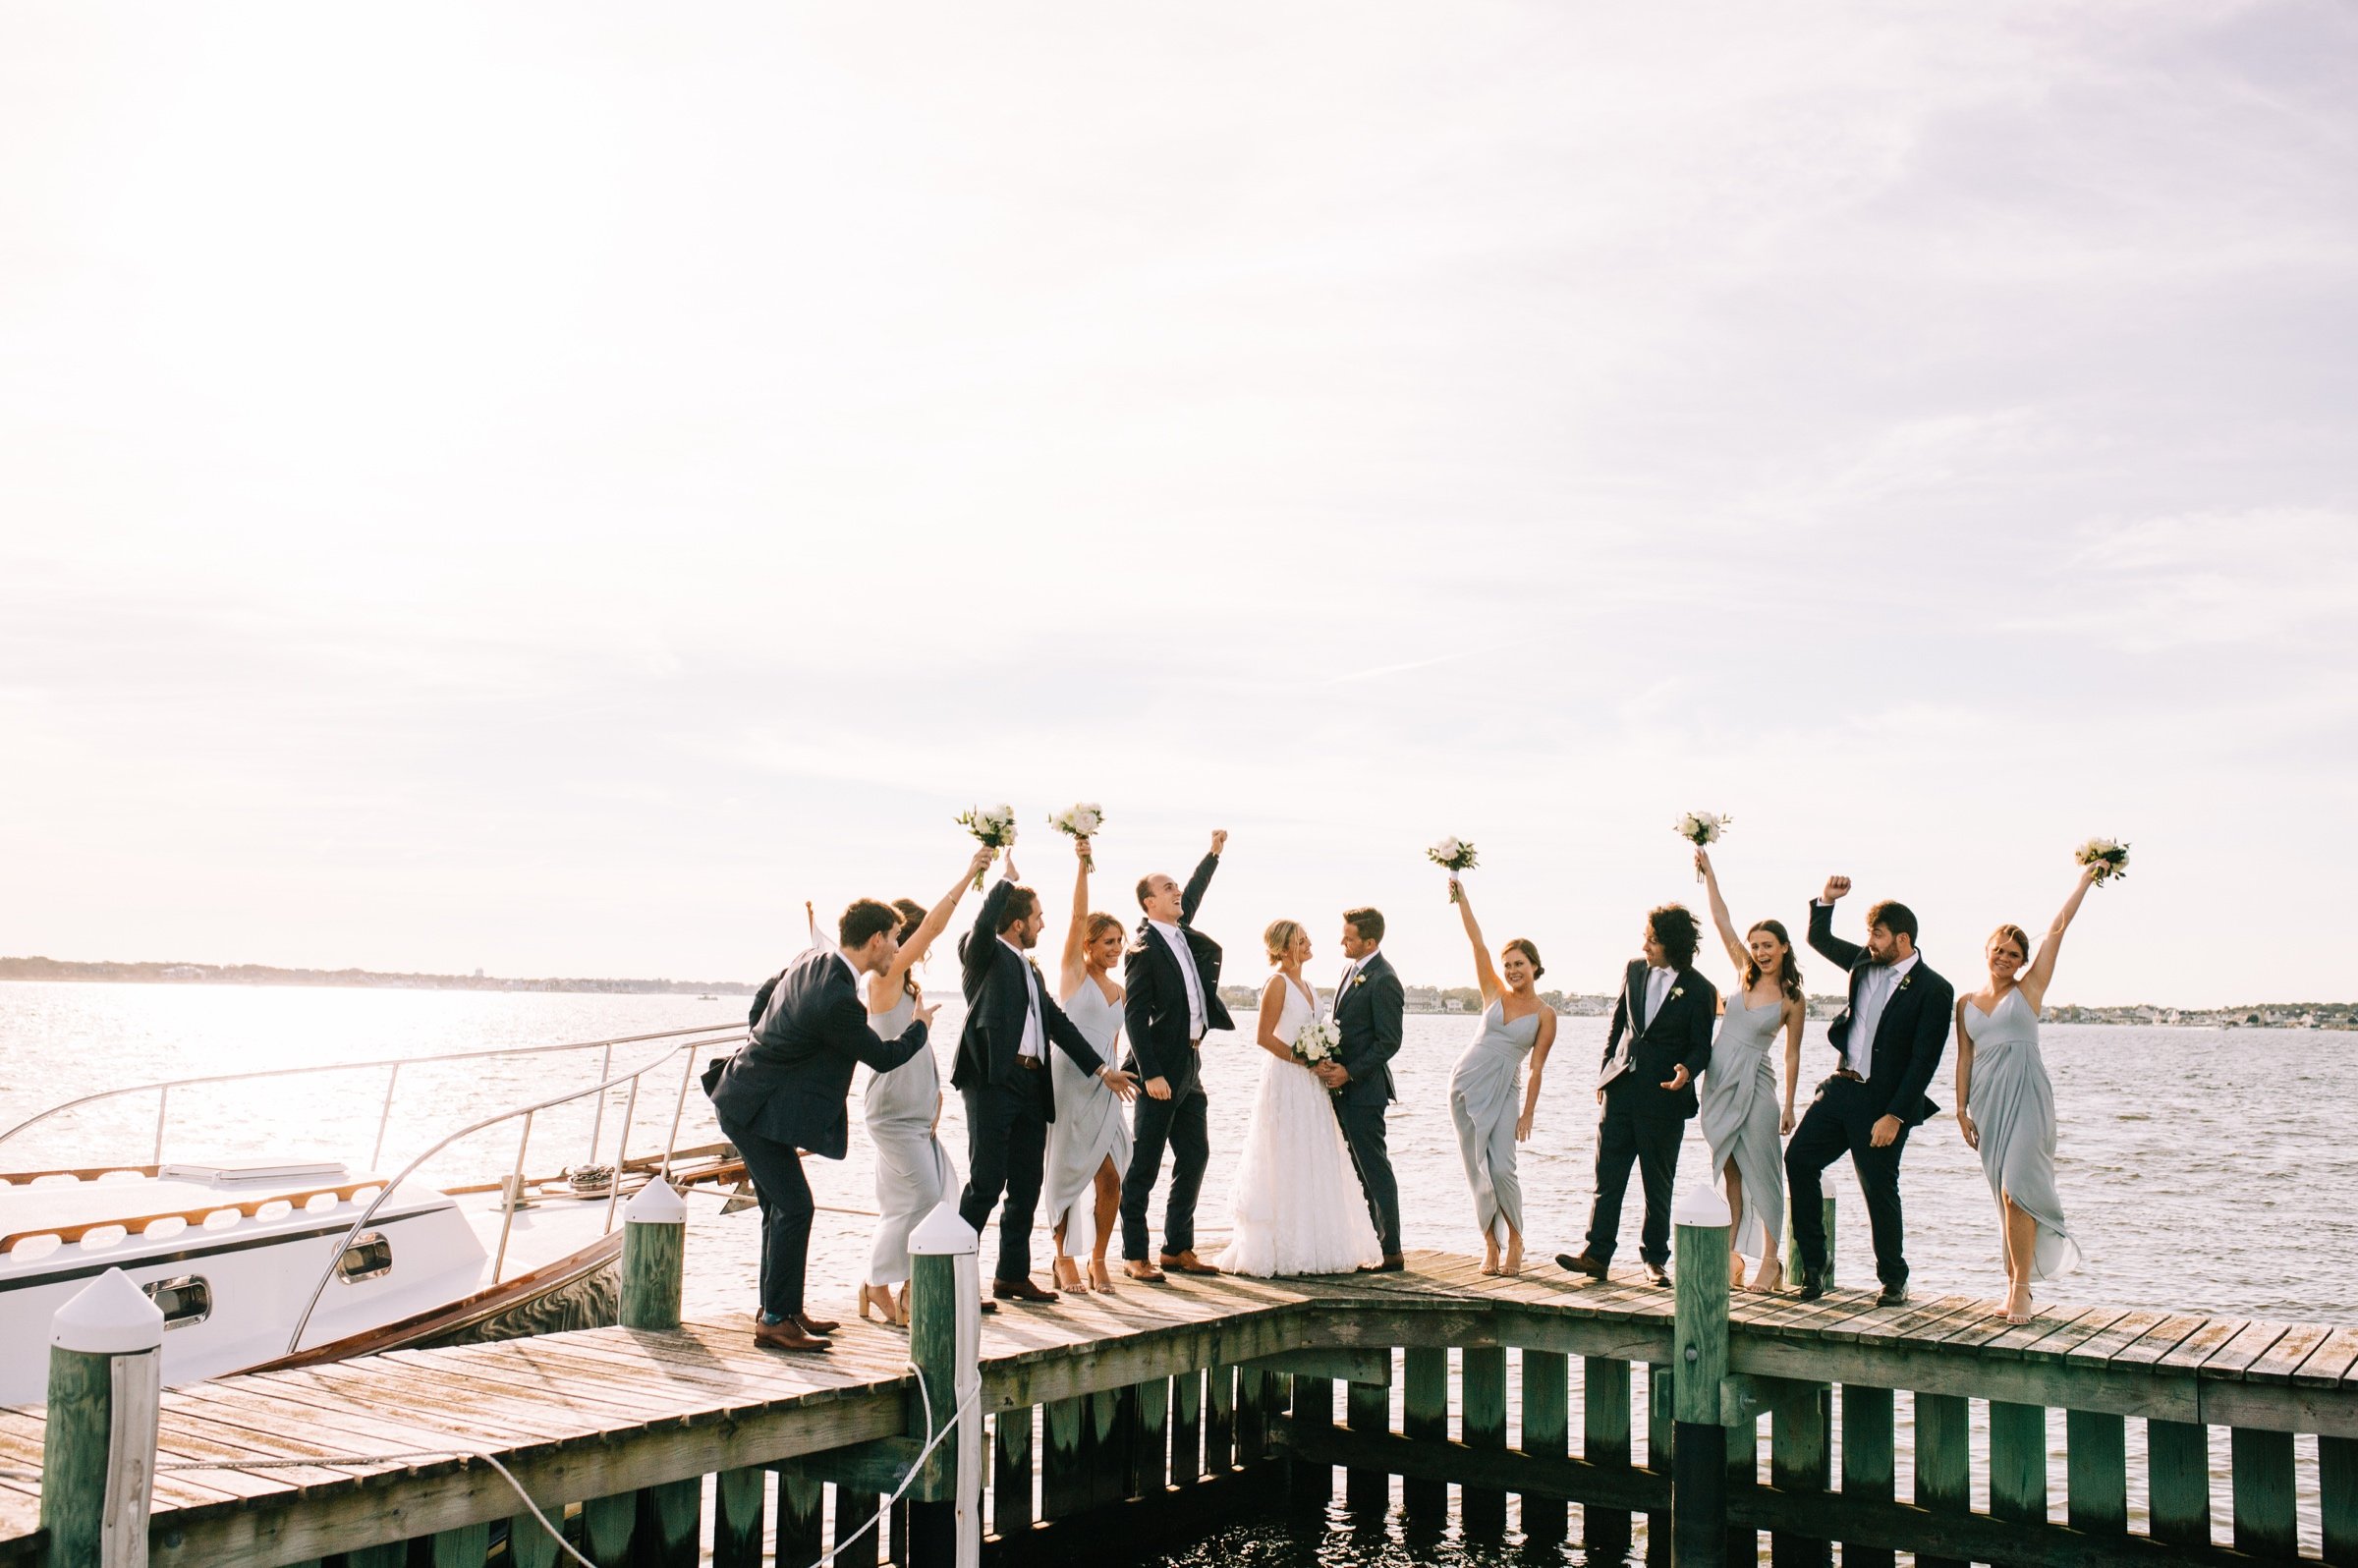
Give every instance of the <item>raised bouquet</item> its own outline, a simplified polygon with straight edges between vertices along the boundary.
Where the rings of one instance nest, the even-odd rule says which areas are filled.
[[[2111,879],[2125,876],[2129,856],[2129,848],[2126,844],[2100,837],[2088,840],[2075,851],[2075,863],[2094,869],[2094,881],[2100,885]]]
[[[1079,803],[1048,818],[1052,828],[1076,839],[1094,838],[1101,827],[1103,819],[1102,808],[1095,803]],[[1094,872],[1094,857],[1085,852],[1082,857],[1084,868]]]
[[[1700,848],[1716,842],[1733,819],[1724,815],[1704,812],[1689,812],[1674,823],[1674,830],[1679,836]],[[1702,883],[1705,874],[1698,868],[1697,881]]]
[[[1016,838],[1015,814],[1012,806],[1002,804],[991,808],[971,807],[955,818],[978,842],[996,852],[1012,846]],[[974,887],[980,891],[985,878],[982,871],[977,871]]]
[[[1473,845],[1455,836],[1448,836],[1428,848],[1428,859],[1451,872],[1453,880],[1450,895],[1450,903],[1461,902],[1461,893],[1453,881],[1457,874],[1475,868],[1477,864],[1477,851]]]
[[[1291,1043],[1290,1049],[1294,1057],[1308,1067],[1315,1068],[1333,1059],[1339,1043],[1339,1036],[1334,1025],[1326,1020],[1314,1018],[1302,1025]]]

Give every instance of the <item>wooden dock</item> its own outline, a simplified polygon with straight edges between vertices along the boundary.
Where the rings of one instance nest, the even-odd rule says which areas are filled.
[[[1673,1297],[1630,1278],[1584,1283],[1547,1265],[1514,1281],[1483,1277],[1469,1259],[1418,1253],[1405,1273],[1277,1281],[1181,1278],[985,1316],[980,1365],[993,1456],[985,1491],[993,1550],[1017,1555],[1080,1516],[1181,1504],[1202,1519],[1213,1497],[1324,1502],[1340,1466],[1353,1507],[1389,1508],[1395,1476],[1409,1519],[1438,1522],[1454,1484],[1467,1533],[1502,1532],[1513,1492],[1526,1538],[1627,1544],[1633,1514],[1655,1515],[1649,1547],[1667,1561]],[[1729,1309],[1722,1425],[1728,1429],[1729,1561],[1750,1561],[1758,1530],[1774,1532],[1776,1562],[1878,1561],[1904,1549],[1929,1562],[2098,1563],[2295,1561],[2295,1433],[2314,1436],[2326,1563],[2358,1564],[2358,1329],[2065,1306],[2009,1328],[1989,1302],[1951,1296],[1879,1310],[1870,1292],[1836,1291],[1817,1303],[1738,1295]],[[838,1538],[870,1514],[922,1435],[905,1331],[850,1322],[827,1357],[762,1353],[742,1318],[658,1331],[607,1328],[238,1375],[163,1394],[148,1549],[157,1568],[315,1563],[478,1568],[497,1524],[523,1514],[511,1485],[480,1460],[370,1458],[466,1450],[494,1454],[552,1518],[571,1507],[581,1548],[598,1564],[697,1564],[707,1526],[715,1568],[811,1562],[829,1514]],[[38,1515],[45,1414],[37,1407],[0,1413],[0,1564],[50,1561]],[[1975,1511],[1967,1430],[1972,1401],[1987,1405],[1989,1510]],[[1913,1497],[1894,1496],[1896,1390],[1913,1397]],[[2211,1518],[2211,1428],[2227,1428],[2233,1518]],[[2068,1486],[2048,1497],[2048,1410],[2068,1411]],[[507,1561],[537,1566],[557,1559],[546,1535],[520,1521]],[[2124,1424],[2146,1422],[2145,1475],[2129,1475]],[[1632,1377],[1652,1378],[1648,1429],[1632,1431]],[[1509,1370],[1521,1389],[1519,1429],[1509,1433]],[[2132,1481],[2149,1522],[2129,1530]],[[1771,1426],[1763,1479],[1758,1427]],[[872,1540],[843,1560],[876,1561]]]

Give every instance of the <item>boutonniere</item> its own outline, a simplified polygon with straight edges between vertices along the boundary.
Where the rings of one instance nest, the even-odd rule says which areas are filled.
[[[1354,977],[1352,983],[1355,987],[1366,982],[1367,978],[1364,973]]]
[[[1674,986],[1669,994],[1669,999],[1676,999],[1683,996],[1683,986]]]
[[[1913,971],[1911,973],[1903,977],[1899,983],[1899,989],[1903,990],[1907,988],[1912,984],[1913,979]]]

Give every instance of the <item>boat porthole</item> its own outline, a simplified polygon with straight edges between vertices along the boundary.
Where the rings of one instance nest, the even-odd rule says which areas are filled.
[[[382,1233],[370,1231],[359,1236],[341,1255],[336,1265],[337,1278],[348,1284],[383,1276],[390,1271],[393,1261],[390,1242]]]
[[[202,1276],[183,1275],[152,1282],[141,1288],[162,1314],[166,1331],[202,1322],[209,1315],[213,1301],[209,1284]]]

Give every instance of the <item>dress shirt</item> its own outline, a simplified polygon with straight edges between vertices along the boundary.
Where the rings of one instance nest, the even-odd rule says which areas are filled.
[[[1912,952],[1904,959],[1888,965],[1870,965],[1861,977],[1859,991],[1844,1054],[1847,1065],[1863,1077],[1871,1075],[1875,1037],[1881,1018],[1900,982],[1916,965],[1920,955]]]
[[[1162,937],[1174,954],[1182,971],[1188,998],[1190,1040],[1201,1040],[1207,1031],[1205,1000],[1201,980],[1190,946],[1181,927],[1158,920],[1149,922]]]
[[[1332,1010],[1335,1015],[1339,1016],[1340,1003],[1352,984],[1354,980],[1373,954],[1372,953],[1350,963],[1335,989]]]
[[[1028,1002],[1027,1020],[1018,1052],[1019,1056],[1039,1060],[1044,1057],[1044,1037],[1039,975],[1022,948],[1000,936],[998,940],[1019,959],[1026,979]]]
[[[1658,1016],[1676,980],[1676,970],[1659,967],[1650,967],[1645,998],[1645,1015],[1643,1027],[1651,1026]]]

